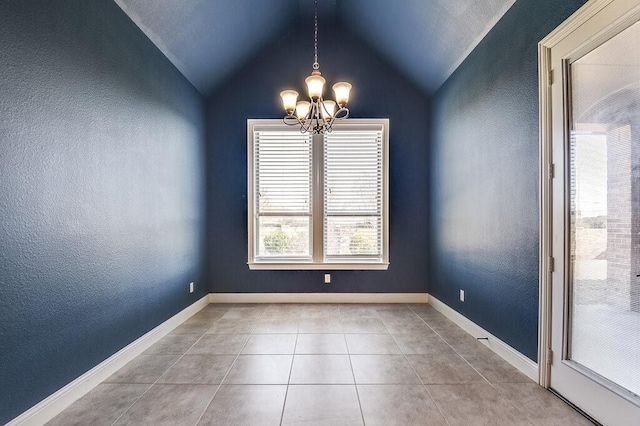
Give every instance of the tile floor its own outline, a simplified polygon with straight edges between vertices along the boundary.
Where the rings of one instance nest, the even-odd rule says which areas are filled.
[[[538,386],[438,312],[428,305],[347,305],[325,304],[215,305],[211,304],[181,325],[52,420],[49,425],[287,425],[294,424],[327,425],[591,425],[588,421],[551,394]]]

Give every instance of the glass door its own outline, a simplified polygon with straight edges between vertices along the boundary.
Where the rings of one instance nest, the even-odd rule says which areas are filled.
[[[552,277],[552,350],[556,356],[551,367],[551,387],[599,421],[608,425],[640,425],[640,30],[639,13],[634,11],[632,0],[612,2],[582,27],[551,51],[552,67],[562,73],[562,84],[552,86],[552,95],[562,98],[562,104],[554,102],[554,126],[562,126],[562,132],[554,132],[553,147],[555,164],[562,158],[561,174],[554,183],[553,257],[561,260]]]

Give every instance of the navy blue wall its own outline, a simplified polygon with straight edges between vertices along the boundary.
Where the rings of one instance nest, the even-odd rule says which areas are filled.
[[[266,118],[281,119],[284,114],[279,96],[280,90],[293,86],[303,93],[304,78],[310,74],[313,60],[312,28],[310,23],[275,40],[220,89],[208,98],[208,186],[207,235],[210,290],[214,292],[427,292],[427,264],[425,256],[428,212],[427,181],[428,142],[427,120],[427,97],[366,46],[343,29],[327,25],[320,28],[319,63],[328,85],[344,79],[354,86],[349,107],[354,118],[390,118],[390,266],[388,271],[334,271],[331,285],[323,284],[323,271],[250,271],[247,265],[247,133],[246,120],[250,118]]]
[[[0,294],[0,423],[4,423],[63,386],[208,292],[201,279],[204,225],[204,179],[205,99],[195,90],[111,0],[3,0],[0,4]],[[197,291],[190,296],[187,283],[195,280]]]
[[[538,116],[537,43],[581,5],[585,0],[518,0],[440,89],[432,99],[432,119],[430,193],[431,203],[430,234],[431,278],[429,288],[430,293],[532,359],[537,359],[538,291]],[[465,303],[459,301],[459,289],[465,289]]]

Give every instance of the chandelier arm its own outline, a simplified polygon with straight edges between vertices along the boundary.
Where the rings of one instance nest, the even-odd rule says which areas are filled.
[[[343,107],[339,109],[338,109],[334,115],[334,118],[340,120],[348,118],[350,113],[348,108],[344,107]],[[344,115],[340,116],[341,113],[344,113]]]
[[[306,133],[310,130],[311,126],[311,120],[307,118],[308,119],[302,120],[300,120],[301,131],[302,133]]]
[[[293,114],[289,114],[291,115],[288,115],[283,118],[283,122],[287,125],[292,126],[299,125],[301,122],[299,118]]]

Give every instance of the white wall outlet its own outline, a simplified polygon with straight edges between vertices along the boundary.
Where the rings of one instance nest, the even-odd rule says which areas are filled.
[[[192,281],[189,285],[189,292],[192,293],[194,292],[194,284]]]
[[[327,284],[331,283],[331,275],[327,273],[327,274],[324,275],[324,283]]]
[[[461,289],[460,292],[460,301],[464,302],[465,300],[465,294],[464,290]]]

